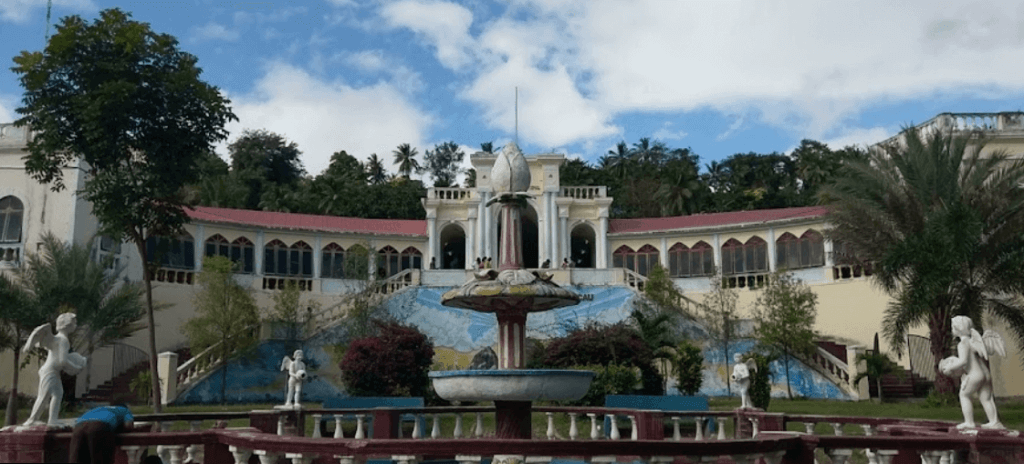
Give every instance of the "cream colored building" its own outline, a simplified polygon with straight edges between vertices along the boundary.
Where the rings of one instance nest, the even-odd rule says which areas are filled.
[[[549,262],[558,283],[578,285],[638,285],[654,264],[666,266],[676,284],[692,302],[700,302],[719,270],[728,284],[740,289],[740,309],[747,316],[766,275],[784,266],[812,287],[819,298],[817,329],[822,336],[849,345],[870,346],[890,299],[870,282],[870,269],[833,259],[836,246],[823,238],[825,208],[814,207],[707,214],[667,218],[609,219],[609,209],[613,202],[604,186],[560,186],[558,170],[565,157],[556,153],[528,156],[532,179],[528,207],[524,212],[524,259],[530,268]],[[354,277],[352,256],[372,256],[360,270],[374,279],[398,278],[417,286],[456,286],[466,280],[478,257],[497,258],[499,224],[497,206],[486,206],[493,193],[488,175],[497,156],[478,152],[470,157],[478,175],[476,188],[429,188],[423,202],[427,220],[375,220],[202,207],[190,213],[192,220],[182,237],[169,238],[169,252],[163,256],[154,284],[154,300],[168,308],[156,313],[158,351],[175,350],[186,343],[178,328],[194,314],[191,301],[196,291],[195,276],[205,255],[221,254],[239,262],[238,280],[253,289],[262,308],[270,308],[272,294],[286,281],[297,281],[305,291],[305,298],[327,309],[367,281]],[[141,281],[141,261],[133,246],[93,237],[98,227],[87,203],[78,198],[73,187],[56,194],[25,175],[22,158],[30,133],[8,124],[0,126],[0,271],[21,267],[26,252],[37,251],[42,234],[49,230],[65,240],[91,244],[98,255],[112,252],[125,267],[126,278]],[[1024,118],[1020,112],[995,114],[942,114],[922,125],[926,130],[982,130],[994,139],[991,147],[1005,149],[1016,155],[1024,153]],[[995,391],[1000,396],[1024,394],[1024,373],[1019,366],[1019,349],[1004,326],[1010,356],[992,363],[1000,380]],[[97,351],[90,365],[92,388],[116,374],[114,348]],[[148,344],[144,330],[122,342],[121,352],[144,350]],[[23,370],[19,388],[32,392],[37,381],[34,367]],[[79,169],[66,169],[67,185],[81,187],[83,180]],[[11,352],[0,353],[0,373],[13,370]],[[914,332],[927,337],[927,328],[919,327]],[[567,270],[559,266],[564,259],[572,264]],[[11,377],[3,374],[0,387]]]

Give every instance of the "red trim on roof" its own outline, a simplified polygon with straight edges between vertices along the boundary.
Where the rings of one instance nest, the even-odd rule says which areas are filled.
[[[376,219],[371,219],[275,212],[209,207],[198,207],[193,210],[185,209],[191,219],[197,221],[271,228],[334,232],[343,232],[385,235],[397,235],[427,237],[426,220]]]
[[[827,212],[827,208],[823,206],[813,206],[811,207],[802,207],[760,210],[729,212],[658,218],[616,219],[609,220],[608,234],[669,231],[682,229],[770,222],[793,219],[823,217]]]

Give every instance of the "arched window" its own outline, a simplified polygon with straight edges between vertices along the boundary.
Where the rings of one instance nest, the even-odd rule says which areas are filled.
[[[396,274],[400,271],[400,255],[397,250],[390,246],[386,246],[378,251],[378,273],[379,277],[390,277]]]
[[[304,277],[312,277],[312,248],[302,240],[289,247],[279,240],[274,240],[265,246],[264,274],[269,275]]]
[[[674,277],[693,277],[710,275],[714,275],[714,260],[712,247],[705,242],[702,241],[695,244],[693,248],[688,248],[681,243],[677,243],[669,249],[670,275]]]
[[[402,270],[409,269],[422,269],[422,253],[416,248],[411,246],[403,250],[401,256],[401,266]]]
[[[755,236],[750,239],[744,244],[735,239],[728,240],[722,247],[722,262],[723,274],[727,275],[763,272],[768,271],[767,262],[767,243],[762,239]]]
[[[809,230],[799,238],[789,233],[784,234],[776,241],[777,268],[793,269],[824,266],[824,247],[823,238],[817,231]]]
[[[344,267],[345,256],[343,248],[332,242],[322,249],[322,255],[321,278],[328,278],[341,279],[345,278]]]
[[[193,270],[195,267],[195,246],[193,237],[186,232],[182,235],[174,238],[162,237],[150,237],[147,241],[147,255],[150,262],[157,263],[163,268]]]
[[[22,223],[24,215],[24,208],[22,202],[17,198],[13,196],[8,196],[0,199],[0,243],[17,243],[21,241]]]
[[[623,245],[616,250],[613,254],[613,267],[624,267],[640,274],[646,276],[651,268],[658,263],[658,250],[654,247],[650,245],[645,245],[638,250],[634,252],[630,247]]]
[[[235,273],[249,274],[253,273],[254,267],[254,246],[248,239],[241,237],[230,243],[224,237],[219,234],[215,234],[206,240],[204,256],[222,256],[231,260],[236,266]]]

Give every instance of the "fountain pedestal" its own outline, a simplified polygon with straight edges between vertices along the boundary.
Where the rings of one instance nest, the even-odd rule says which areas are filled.
[[[521,208],[526,204],[530,185],[530,169],[518,148],[511,142],[499,154],[492,171],[492,183],[496,189],[496,202],[501,204],[502,232],[500,240],[498,270],[483,270],[474,275],[474,279],[442,296],[442,305],[496,314],[498,325],[498,370],[437,371],[429,373],[438,396],[451,401],[494,401],[496,410],[496,435],[500,438],[530,439],[532,400],[576,400],[585,395],[595,374],[589,371],[535,370],[522,369],[526,365],[525,333],[528,314],[578,304],[580,296],[551,282],[551,274],[522,270]]]

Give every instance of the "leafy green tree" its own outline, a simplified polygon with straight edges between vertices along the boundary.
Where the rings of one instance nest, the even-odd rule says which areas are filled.
[[[1024,311],[1019,300],[1006,295],[1019,295],[1024,276],[1024,161],[1010,159],[1004,151],[982,154],[987,142],[983,138],[954,136],[938,131],[926,136],[909,127],[902,133],[905,143],[876,147],[866,160],[853,162],[824,194],[833,200],[827,220],[833,227],[825,232],[830,240],[843,244],[850,255],[873,264],[873,279],[893,298],[882,322],[884,336],[897,354],[904,346],[908,330],[918,324],[928,324],[937,377],[936,388],[940,393],[954,390],[956,381],[938,372],[937,365],[952,345],[951,317],[966,314],[978,322],[984,310],[1006,322],[1018,340],[1024,340]]]
[[[286,339],[288,343],[288,352],[298,348],[307,325],[311,319],[312,315],[320,311],[321,306],[318,301],[303,297],[301,289],[295,281],[288,281],[281,289],[273,294],[272,299],[274,303],[272,319],[285,330]]]
[[[367,172],[367,176],[371,184],[378,185],[384,183],[388,180],[388,176],[382,160],[374,153],[368,159],[365,166]]]
[[[413,172],[421,172],[421,168],[417,159],[418,150],[412,147],[407,143],[399,144],[397,149],[393,151],[394,157],[394,164],[398,165],[398,172],[405,176],[408,180]]]
[[[18,386],[22,362],[21,355],[21,350],[27,340],[28,336],[34,328],[52,319],[51,315],[35,304],[33,295],[23,287],[19,281],[12,276],[5,273],[0,273],[0,351],[8,349],[12,350],[13,356],[13,367],[11,377],[12,386],[9,392],[5,418],[5,424],[9,426],[17,424]]]
[[[148,24],[130,20],[130,15],[118,9],[102,10],[99,19],[88,25],[80,16],[64,17],[42,52],[21,52],[12,68],[25,90],[18,125],[31,127],[36,133],[25,156],[26,171],[37,181],[51,184],[51,190],[63,190],[65,166],[79,165],[86,175],[81,197],[90,202],[104,234],[119,239],[126,236],[136,246],[144,263],[150,263],[145,244],[149,237],[177,235],[188,218],[185,213],[186,197],[184,186],[195,183],[198,173],[196,159],[213,150],[213,143],[226,138],[225,123],[236,118],[220,90],[200,80],[195,56],[180,50],[174,36],[152,32]],[[152,265],[146,265],[144,275],[147,298],[151,369],[156,372],[156,340],[151,287]],[[160,413],[158,377],[153,377],[154,407]]]
[[[585,161],[579,158],[565,159],[559,169],[560,185],[565,186],[585,186],[598,185],[595,181],[596,174],[594,169]]]
[[[295,142],[288,142],[283,136],[263,129],[257,130],[247,129],[227,147],[231,158],[232,174],[249,189],[244,202],[244,209],[258,209],[265,190],[273,186],[291,186],[298,182],[305,172],[300,159],[301,152]]]
[[[482,152],[487,153],[493,154],[494,153],[494,149],[493,142],[484,142],[480,144]]]
[[[751,353],[748,357],[754,359],[757,368],[756,372],[750,372],[751,382],[749,392],[753,406],[767,411],[771,398],[771,379],[772,375],[770,365],[776,358],[769,353]]]
[[[476,183],[477,173],[475,169],[471,168],[466,171],[465,184],[466,188],[472,188],[476,187]]]
[[[787,396],[792,399],[790,372],[791,355],[809,355],[816,347],[813,328],[817,312],[816,308],[817,296],[807,285],[795,279],[791,273],[777,272],[770,276],[761,294],[756,300],[753,315],[757,325],[756,336],[761,344],[777,352],[783,362],[787,379]]]
[[[856,360],[858,363],[865,362],[865,371],[859,373],[853,380],[853,384],[857,384],[864,378],[874,379],[876,383],[876,388],[878,393],[879,403],[884,401],[881,385],[881,378],[885,375],[897,373],[902,373],[903,369],[895,362],[885,354],[878,351],[871,351],[873,352],[862,353],[857,356]]]
[[[620,141],[613,150],[609,150],[606,156],[604,164],[608,168],[620,179],[624,179],[628,176],[633,160],[633,155],[625,141]]]
[[[730,354],[730,345],[736,341],[739,321],[739,314],[737,308],[737,303],[739,295],[736,290],[724,286],[721,278],[713,278],[711,282],[711,290],[705,294],[701,308],[702,313],[700,317],[709,335],[711,343],[722,349],[725,359],[727,373],[732,372],[729,365],[732,358]],[[731,397],[731,376],[726,375],[727,391]]]
[[[240,356],[255,346],[258,341],[257,331],[260,320],[259,310],[252,295],[252,290],[239,284],[233,277],[233,264],[230,259],[221,256],[205,257],[203,264],[203,269],[197,277],[199,289],[193,300],[196,316],[190,319],[182,326],[182,330],[189,340],[191,351],[197,354],[208,348],[218,344],[219,358],[223,367],[221,387],[221,402],[225,401],[226,381],[229,361]]]
[[[673,363],[676,370],[676,378],[679,391],[686,395],[694,395],[700,390],[703,380],[703,362],[704,358],[699,347],[686,340],[679,342],[676,348],[676,355]]]
[[[461,163],[463,162],[465,154],[454,141],[451,141],[438,144],[431,150],[427,150],[425,157],[426,158],[425,169],[430,174],[434,181],[434,187],[451,187],[456,186],[456,182],[458,175],[462,172]]]
[[[701,202],[704,196],[704,187],[699,176],[697,163],[687,158],[676,158],[668,161],[665,165],[662,172],[662,179],[654,198],[661,206],[661,214],[665,216],[687,215],[699,212],[701,207]]]

